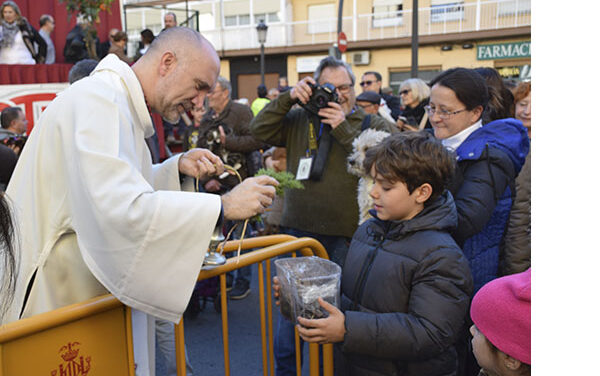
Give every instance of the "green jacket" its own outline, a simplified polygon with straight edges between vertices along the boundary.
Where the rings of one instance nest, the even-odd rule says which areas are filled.
[[[366,114],[358,107],[352,114],[348,115],[345,121],[330,132],[333,140],[326,166],[320,181],[303,180],[304,189],[286,190],[284,198],[284,210],[280,225],[323,235],[352,237],[358,225],[358,208],[356,195],[358,178],[347,172],[347,157],[351,153],[353,140],[360,134],[362,122]],[[288,91],[281,94],[264,107],[262,111],[251,121],[250,130],[256,138],[275,146],[287,147],[287,171],[296,174],[300,158],[305,157],[308,147],[308,130],[309,118],[303,109],[292,109],[294,103]],[[391,132],[397,131],[394,125],[377,116],[371,116],[370,127]],[[317,134],[320,126],[315,123],[315,127]]]

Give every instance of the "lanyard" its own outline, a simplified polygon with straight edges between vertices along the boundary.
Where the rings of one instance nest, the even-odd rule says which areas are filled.
[[[323,127],[323,123],[320,124],[320,128],[318,137],[316,136],[314,126],[312,122],[313,121],[309,122],[309,126],[308,143],[309,143],[308,148],[306,152],[306,156],[308,157],[311,155],[315,155],[317,151],[318,147],[318,141],[320,138],[322,133]]]

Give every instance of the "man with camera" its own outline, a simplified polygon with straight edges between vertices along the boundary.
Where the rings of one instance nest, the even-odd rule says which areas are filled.
[[[282,93],[267,105],[251,122],[250,129],[256,137],[274,146],[287,147],[287,170],[303,183],[305,189],[287,190],[284,197],[284,207],[281,225],[286,233],[296,236],[308,236],[319,240],[327,250],[332,261],[342,265],[352,236],[358,226],[358,209],[356,195],[358,179],[346,171],[346,158],[352,150],[352,142],[364,128],[374,128],[394,133],[395,129],[378,116],[366,116],[364,111],[355,105],[355,77],[349,65],[333,57],[325,57],[320,63],[313,77],[306,77],[290,90]],[[278,332],[275,341],[275,355],[277,362],[277,376],[295,374],[295,361],[293,331],[293,324],[280,318]],[[304,108],[292,109],[295,103],[300,103]]]
[[[26,140],[26,136],[25,133],[27,129],[28,121],[26,118],[24,113],[20,107],[8,107],[1,111],[0,122],[2,127],[0,130],[0,142],[12,149],[18,156],[23,147]]]

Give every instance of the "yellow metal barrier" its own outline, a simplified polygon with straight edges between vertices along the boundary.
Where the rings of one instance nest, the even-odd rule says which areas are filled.
[[[131,321],[131,310],[111,295],[106,295],[0,326],[0,376],[29,375],[71,376],[76,375],[135,375]],[[261,248],[244,254],[238,260],[234,257],[227,260],[226,264],[213,269],[200,271],[198,281],[219,275],[221,290],[221,305],[225,375],[230,376],[226,281],[226,273],[258,262],[261,337],[263,369],[263,375],[274,375],[273,340],[273,322],[270,259],[285,254],[299,252],[304,256],[314,255],[328,259],[325,248],[313,238],[297,238],[286,235],[272,235],[268,236],[245,239],[242,244],[243,249]],[[179,376],[185,376],[184,336],[183,318],[175,329],[177,372]],[[325,376],[333,376],[333,351],[330,345],[323,345],[323,370]],[[318,345],[309,344],[310,376],[318,375],[319,366]],[[240,241],[229,241],[223,252],[232,252],[237,250]],[[297,351],[297,374],[301,375],[300,359]]]
[[[75,375],[135,375],[134,366],[131,321],[131,310],[111,295],[104,295],[85,302],[79,303],[4,325],[0,329],[0,376],[29,375],[48,375],[52,376]],[[102,340],[97,339],[100,332]]]
[[[260,314],[261,334],[263,365],[263,376],[274,375],[273,332],[271,278],[270,259],[282,255],[290,253],[294,256],[297,250],[304,256],[316,256],[328,259],[327,253],[323,246],[316,240],[312,238],[298,238],[288,235],[272,235],[267,236],[244,239],[242,243],[242,250],[261,248],[241,255],[238,262],[236,257],[229,258],[225,264],[210,270],[202,270],[197,280],[203,280],[219,275],[220,283],[221,299],[222,330],[224,353],[224,368],[226,376],[230,376],[227,301],[226,290],[226,273],[258,262]],[[331,344],[322,345],[323,349],[323,370],[324,376],[333,376],[333,348]],[[311,376],[319,375],[319,344],[309,344],[309,368]],[[176,349],[178,376],[185,376],[185,360],[182,346]],[[239,240],[227,242],[223,252],[233,252],[238,250]],[[176,343],[183,342],[183,318],[181,324],[176,326]],[[300,351],[296,351],[296,359],[297,375],[301,375]],[[299,346],[299,337],[296,329],[296,350]],[[265,284],[264,269],[266,269],[267,280]],[[265,318],[265,294],[266,300],[267,313]],[[270,346],[267,351],[267,337]]]

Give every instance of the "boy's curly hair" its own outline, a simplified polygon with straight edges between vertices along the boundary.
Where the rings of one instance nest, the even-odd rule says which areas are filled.
[[[426,131],[406,132],[394,134],[386,138],[379,144],[367,150],[363,166],[369,173],[373,166],[377,174],[391,182],[402,182],[406,184],[410,193],[423,184],[428,182],[432,187],[432,194],[426,203],[433,201],[448,187],[454,176],[456,165],[456,159],[454,153],[448,150],[432,135]]]

